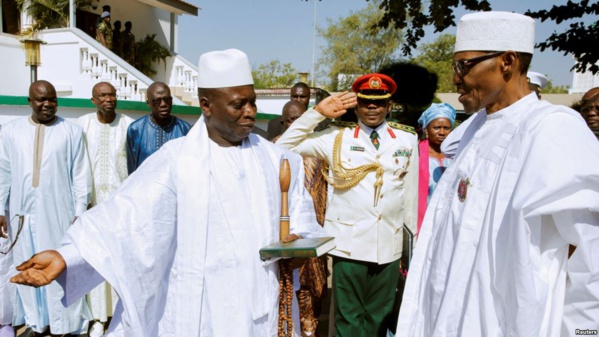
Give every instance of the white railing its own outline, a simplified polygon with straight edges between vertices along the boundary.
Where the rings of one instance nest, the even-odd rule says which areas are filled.
[[[172,65],[173,72],[168,81],[168,85],[173,88],[182,88],[184,95],[192,99],[197,99],[197,86],[198,72],[196,66],[191,64],[191,63],[179,55],[173,54],[169,61]]]
[[[92,86],[101,81],[110,82],[116,89],[119,100],[140,101],[145,101],[147,88],[154,80],[143,74],[121,58],[79,29],[73,28],[63,28],[44,31],[44,39],[49,43],[44,47],[46,52],[43,57],[49,54],[56,59],[48,63],[46,78],[52,82],[66,83],[72,86],[72,97],[90,97]],[[79,78],[77,79],[71,67],[72,57],[64,57],[75,50],[79,52],[77,71]],[[187,105],[182,101],[174,97],[174,105]],[[190,85],[186,83],[186,87]]]

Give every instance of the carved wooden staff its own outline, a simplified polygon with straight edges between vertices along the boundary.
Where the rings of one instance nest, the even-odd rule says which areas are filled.
[[[279,308],[278,337],[288,337],[292,336],[293,326],[292,317],[293,281],[293,271],[290,259],[283,259],[279,261],[279,289],[280,287]],[[280,241],[289,236],[290,231],[290,220],[288,208],[288,193],[291,177],[290,167],[287,159],[283,159],[280,168],[280,174],[279,176],[281,192],[281,205],[280,228]]]

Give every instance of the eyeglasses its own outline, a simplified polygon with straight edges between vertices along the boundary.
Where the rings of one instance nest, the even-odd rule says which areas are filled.
[[[464,59],[456,61],[454,61],[452,67],[454,72],[460,77],[465,76],[472,67],[481,62],[501,55],[506,52],[500,51],[468,59]]]
[[[166,96],[160,98],[154,99],[150,101],[153,106],[159,106],[163,100],[166,104],[172,104],[173,98],[170,96]]]
[[[581,113],[584,115],[586,115],[592,111],[594,110],[595,112],[599,113],[599,105],[588,105],[586,106],[585,106],[581,109]]]
[[[5,255],[7,255],[14,247],[18,239],[23,227],[24,223],[24,216],[18,214],[14,216],[13,217],[8,224],[8,228],[10,228],[10,223],[17,217],[19,217],[18,229],[14,240],[9,246],[7,250],[5,251],[0,251],[0,254]],[[10,235],[8,235],[9,237],[10,239]]]

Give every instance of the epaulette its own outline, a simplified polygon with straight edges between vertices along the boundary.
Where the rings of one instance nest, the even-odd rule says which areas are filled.
[[[391,128],[400,130],[414,134],[416,134],[416,132],[414,128],[410,126],[402,124],[395,122],[388,121],[387,123]]]
[[[355,128],[357,125],[358,124],[354,122],[340,121],[335,121],[335,120],[330,123],[330,126],[334,126],[348,128]]]

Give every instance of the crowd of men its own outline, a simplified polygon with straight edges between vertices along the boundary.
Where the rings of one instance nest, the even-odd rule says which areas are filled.
[[[286,158],[292,171],[289,194],[290,234],[283,241],[333,235],[336,246],[332,251],[335,336],[387,336],[390,330],[399,336],[565,336],[596,333],[599,329],[599,143],[589,128],[597,129],[598,93],[584,95],[580,112],[540,100],[527,75],[534,49],[534,20],[518,13],[486,12],[464,15],[459,21],[454,52],[453,79],[469,119],[446,137],[440,149],[453,160],[436,185],[420,227],[418,216],[419,141],[413,128],[386,120],[397,82],[383,73],[361,75],[352,85],[352,91],[334,94],[309,107],[299,84],[297,99],[285,105],[275,144],[253,133],[257,109],[249,59],[237,49],[204,53],[199,59],[198,94],[202,115],[192,128],[161,120],[172,103],[168,86],[157,82],[147,93],[152,115],[133,122],[116,114],[115,90],[107,82],[95,85],[92,99],[99,112],[80,118],[83,129],[56,116],[56,92],[49,82],[32,83],[29,96],[32,114],[3,126],[0,150],[0,204],[9,202],[9,216],[0,218],[16,243],[12,252],[18,272],[10,281],[18,284],[13,324],[26,324],[38,333],[47,327],[57,334],[84,332],[91,316],[84,294],[103,300],[111,296],[105,280],[120,297],[114,309],[108,301],[96,307],[114,310],[107,336],[280,336],[278,261],[261,261],[257,250],[279,239],[281,200],[279,185],[280,162]],[[314,336],[320,296],[310,292],[322,288],[321,275],[304,269],[299,289],[311,282],[318,283],[307,291],[312,300],[294,321],[295,336]],[[392,317],[400,278],[400,259],[405,250],[404,227],[418,234],[398,316]],[[352,107],[358,122],[338,121]],[[164,144],[167,131],[180,137]],[[320,268],[324,267],[317,258],[308,269]],[[137,147],[156,149],[152,155]]]
[[[15,266],[39,251],[58,247],[69,226],[84,212],[107,200],[134,171],[153,153],[169,140],[185,136],[191,127],[188,123],[171,115],[172,99],[168,86],[160,82],[153,83],[147,90],[147,103],[152,113],[136,121],[125,115],[117,113],[117,97],[115,88],[108,82],[100,82],[93,87],[91,100],[97,111],[82,116],[72,123],[57,115],[58,108],[56,90],[48,81],[38,81],[31,84],[28,98],[32,111],[31,115],[5,124],[2,131],[1,164],[1,203],[8,206],[8,216],[0,216],[0,223],[3,227],[10,223],[15,244],[11,252]],[[14,313],[9,321],[16,325],[24,324],[36,334],[49,329],[54,334],[80,334],[88,332],[88,321],[93,321],[90,331],[90,337],[103,335],[106,321],[112,316],[118,297],[108,284],[102,283],[88,294],[87,298],[65,308],[60,304],[62,292],[55,283],[40,289],[18,286],[15,297],[3,297],[3,302],[12,304]]]

